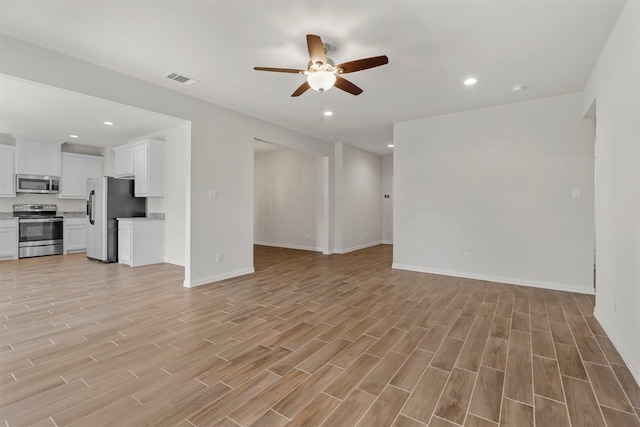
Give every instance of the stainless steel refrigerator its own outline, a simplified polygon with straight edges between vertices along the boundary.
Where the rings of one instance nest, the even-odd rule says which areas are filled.
[[[134,197],[134,180],[120,179],[109,177],[101,178],[87,180],[87,213],[89,221],[87,229],[87,257],[108,263],[118,261],[118,241],[117,218],[142,217],[146,216],[146,197]]]

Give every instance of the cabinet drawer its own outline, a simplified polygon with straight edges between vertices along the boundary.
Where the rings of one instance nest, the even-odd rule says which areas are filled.
[[[87,225],[87,221],[88,221],[86,217],[70,217],[68,218],[64,218],[64,222],[65,226],[72,226]]]
[[[118,230],[131,230],[132,228],[132,221],[124,220],[118,220]]]

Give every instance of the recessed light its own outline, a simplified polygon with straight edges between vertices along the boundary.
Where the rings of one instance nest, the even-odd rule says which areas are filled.
[[[331,111],[325,111],[324,110],[323,115],[328,117],[333,115],[334,113]]]
[[[511,87],[511,89],[513,92],[517,92],[521,91],[525,89],[525,86],[523,85],[515,85]]]
[[[74,138],[79,138],[79,136],[74,134],[70,134],[69,137]]]
[[[106,125],[110,126],[114,125],[114,123],[109,121],[104,121],[103,123]]]
[[[477,79],[472,77],[471,77],[464,80],[464,85],[468,86],[475,85],[477,83]]]
[[[392,148],[394,147],[394,144],[388,144],[387,147]]]

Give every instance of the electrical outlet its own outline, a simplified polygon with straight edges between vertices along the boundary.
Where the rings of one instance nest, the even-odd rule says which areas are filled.
[[[217,253],[216,256],[216,262],[218,263],[222,262],[223,258],[223,254],[221,253]]]
[[[580,188],[576,188],[572,190],[572,197],[575,199],[581,199],[582,197],[581,189]]]
[[[613,302],[613,308],[616,313],[617,311],[617,298],[614,297]]]
[[[469,251],[465,251],[464,253],[463,251],[463,258],[464,260],[469,261],[471,258],[471,253]]]
[[[208,192],[208,198],[211,199],[217,199],[218,197],[218,190],[216,189],[210,189]]]

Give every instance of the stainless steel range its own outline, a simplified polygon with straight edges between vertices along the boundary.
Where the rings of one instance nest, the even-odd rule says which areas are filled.
[[[59,254],[63,254],[63,217],[56,216],[57,210],[57,206],[53,204],[13,204],[13,215],[18,218],[19,230],[19,258],[23,258]]]

